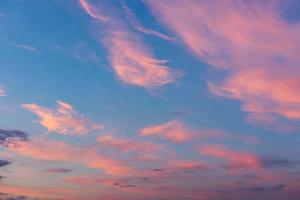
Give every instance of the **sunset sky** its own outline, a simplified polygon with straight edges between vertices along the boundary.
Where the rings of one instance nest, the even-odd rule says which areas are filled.
[[[0,0],[0,200],[253,200],[299,200],[300,194],[300,0],[42,0]]]

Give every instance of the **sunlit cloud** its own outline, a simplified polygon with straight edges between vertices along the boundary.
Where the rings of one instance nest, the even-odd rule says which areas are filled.
[[[114,31],[111,35],[107,40],[111,57],[110,57],[112,65],[116,73],[120,79],[126,83],[148,88],[158,87],[170,83],[174,82],[180,75],[180,73],[172,72],[170,68],[166,66],[167,61],[155,59],[147,47],[142,45],[142,43],[132,34],[128,32],[120,31]]]
[[[160,148],[161,150],[161,146],[153,143],[147,142],[141,142],[139,141],[122,138],[118,138],[111,135],[101,135],[103,136],[99,136],[97,140],[103,146],[104,146],[127,152],[138,152],[142,153],[149,152],[154,152],[159,150]]]
[[[228,167],[231,168],[242,168],[246,167],[255,168],[259,168],[260,166],[260,161],[259,157],[254,154],[246,152],[233,151],[233,150],[228,149],[223,146],[219,145],[206,145],[200,148],[200,153],[205,155],[212,156],[214,157],[223,159],[228,161]]]
[[[90,146],[73,146],[61,141],[50,140],[45,138],[43,139],[32,139],[31,141],[22,143],[16,148],[10,148],[10,150],[16,153],[21,155],[30,157],[41,160],[58,161],[65,161],[69,162],[80,163],[88,167],[101,169],[108,174],[119,175],[123,175],[132,171],[133,169],[127,165],[123,164],[118,160],[115,160],[97,153],[97,149]]]
[[[181,73],[175,70],[171,70],[167,65],[167,61],[156,58],[148,46],[145,45],[138,35],[129,29],[122,20],[116,17],[112,17],[112,19],[106,23],[100,19],[99,22],[106,30],[104,38],[99,39],[107,46],[109,53],[109,60],[118,78],[124,83],[138,86],[146,88],[153,88],[162,86],[176,81],[181,75]],[[90,10],[104,10],[99,6],[94,8],[88,1],[83,1],[82,7],[91,17],[95,18],[95,15]]]
[[[101,124],[94,123],[84,116],[80,114],[69,104],[61,101],[57,101],[57,109],[51,109],[40,106],[36,104],[23,104],[22,107],[34,113],[40,118],[39,123],[46,128],[50,132],[54,132],[67,135],[70,134],[76,134],[80,135],[92,130],[98,130],[102,128]]]
[[[229,200],[266,200],[296,200],[300,193],[300,166],[297,131],[300,125],[300,97],[298,92],[300,85],[300,29],[300,14],[297,0],[276,0],[272,1],[250,0],[225,1],[219,0],[143,0],[139,1],[121,0],[101,0],[49,1],[41,3],[25,3],[19,0],[5,2],[0,8],[0,12],[6,15],[1,19],[1,29],[5,30],[0,37],[0,72],[2,79],[0,86],[0,200],[51,200],[55,199],[68,200]],[[68,98],[68,102],[58,100],[51,103],[57,97]],[[288,130],[292,134],[272,134]],[[286,15],[293,15],[296,20],[291,21]],[[287,13],[284,9],[291,9],[297,13]]]
[[[154,15],[166,26],[177,34],[177,35],[192,53],[209,64],[217,68],[225,73],[224,81],[209,81],[209,90],[214,94],[220,96],[238,100],[241,102],[243,110],[249,113],[258,115],[262,114],[279,115],[291,120],[300,120],[300,98],[297,86],[300,85],[300,72],[298,67],[300,63],[299,55],[300,49],[300,38],[296,36],[300,35],[300,27],[298,23],[290,23],[286,20],[280,14],[278,1],[265,3],[258,1],[253,1],[249,2],[245,1],[234,2],[230,1],[216,1],[212,2],[204,1],[159,1],[145,0],[146,4],[152,9]]]
[[[79,2],[81,6],[88,14],[88,15],[97,20],[102,21],[104,22],[109,20],[109,17],[102,15],[98,12],[96,11],[98,10],[93,7],[93,6],[89,4],[88,0],[79,0]]]
[[[163,124],[155,125],[143,128],[144,129],[140,130],[140,135],[143,136],[149,136],[154,135],[162,137],[165,139],[175,143],[181,143],[187,141],[192,135],[192,131],[187,128],[184,124],[178,121],[174,120]]]

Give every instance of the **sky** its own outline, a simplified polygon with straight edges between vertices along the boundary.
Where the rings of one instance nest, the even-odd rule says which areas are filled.
[[[0,200],[7,200],[235,200],[299,200],[300,192],[300,46],[300,0],[213,0],[43,0],[0,0]]]

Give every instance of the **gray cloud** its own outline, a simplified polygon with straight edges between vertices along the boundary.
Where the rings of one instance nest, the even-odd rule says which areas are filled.
[[[256,186],[252,187],[240,188],[235,190],[238,191],[244,191],[242,190],[246,191],[244,190],[248,191],[257,192],[274,191],[281,191],[285,189],[286,187],[287,189],[287,185],[283,184],[282,184],[272,187]]]
[[[60,168],[52,168],[44,170],[49,173],[68,173],[74,171],[74,169]]]
[[[3,167],[8,165],[12,163],[11,162],[7,160],[3,159],[0,159],[0,167]]]
[[[0,129],[0,147],[3,146],[1,147],[17,146],[19,141],[28,141],[28,134],[25,132],[17,130],[8,130]]]

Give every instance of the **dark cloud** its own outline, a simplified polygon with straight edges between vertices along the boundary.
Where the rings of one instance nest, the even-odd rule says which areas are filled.
[[[123,184],[118,182],[114,182],[113,185],[115,186],[122,187],[131,188],[136,187],[136,185],[130,184]]]
[[[260,162],[262,163],[260,164],[266,168],[274,168],[285,167],[289,167],[296,164],[296,162],[291,161],[291,160],[279,158],[266,157],[262,158],[261,158]]]
[[[25,196],[23,196],[11,197],[13,196],[9,197],[8,196],[7,200],[23,200],[27,199],[27,197]]]
[[[126,187],[136,187],[136,186],[131,184],[127,184],[127,185],[124,186]]]
[[[172,114],[177,117],[181,117],[185,116],[188,112],[183,110],[176,110],[171,112],[173,113]]]
[[[220,190],[216,192],[222,194],[227,194],[231,192],[227,190]]]
[[[8,130],[0,129],[0,147],[7,147],[14,146],[14,147],[18,146],[18,142],[21,141],[28,141],[28,134],[22,131],[16,130]]]
[[[235,190],[238,191],[245,191],[258,192],[273,191],[281,191],[285,189],[286,187],[287,189],[287,185],[283,184],[280,184],[280,185],[272,187],[256,186],[252,187],[240,188]]]
[[[0,198],[2,200],[26,200],[27,198],[26,196],[22,195],[16,196],[8,193],[2,192],[0,192],[0,196],[3,196],[1,197]]]
[[[155,169],[154,170],[154,171],[159,172],[165,171],[164,170],[164,168],[157,168]]]
[[[0,180],[6,178],[5,176],[0,175]],[[1,196],[1,191],[0,194]]]
[[[275,187],[271,188],[271,190],[283,190],[288,187],[286,186],[288,185],[283,184],[281,184]]]
[[[3,159],[0,159],[0,167],[3,167],[8,165],[12,163],[11,162],[7,160]]]
[[[44,170],[49,173],[68,173],[74,171],[74,169],[62,168],[52,168]]]

